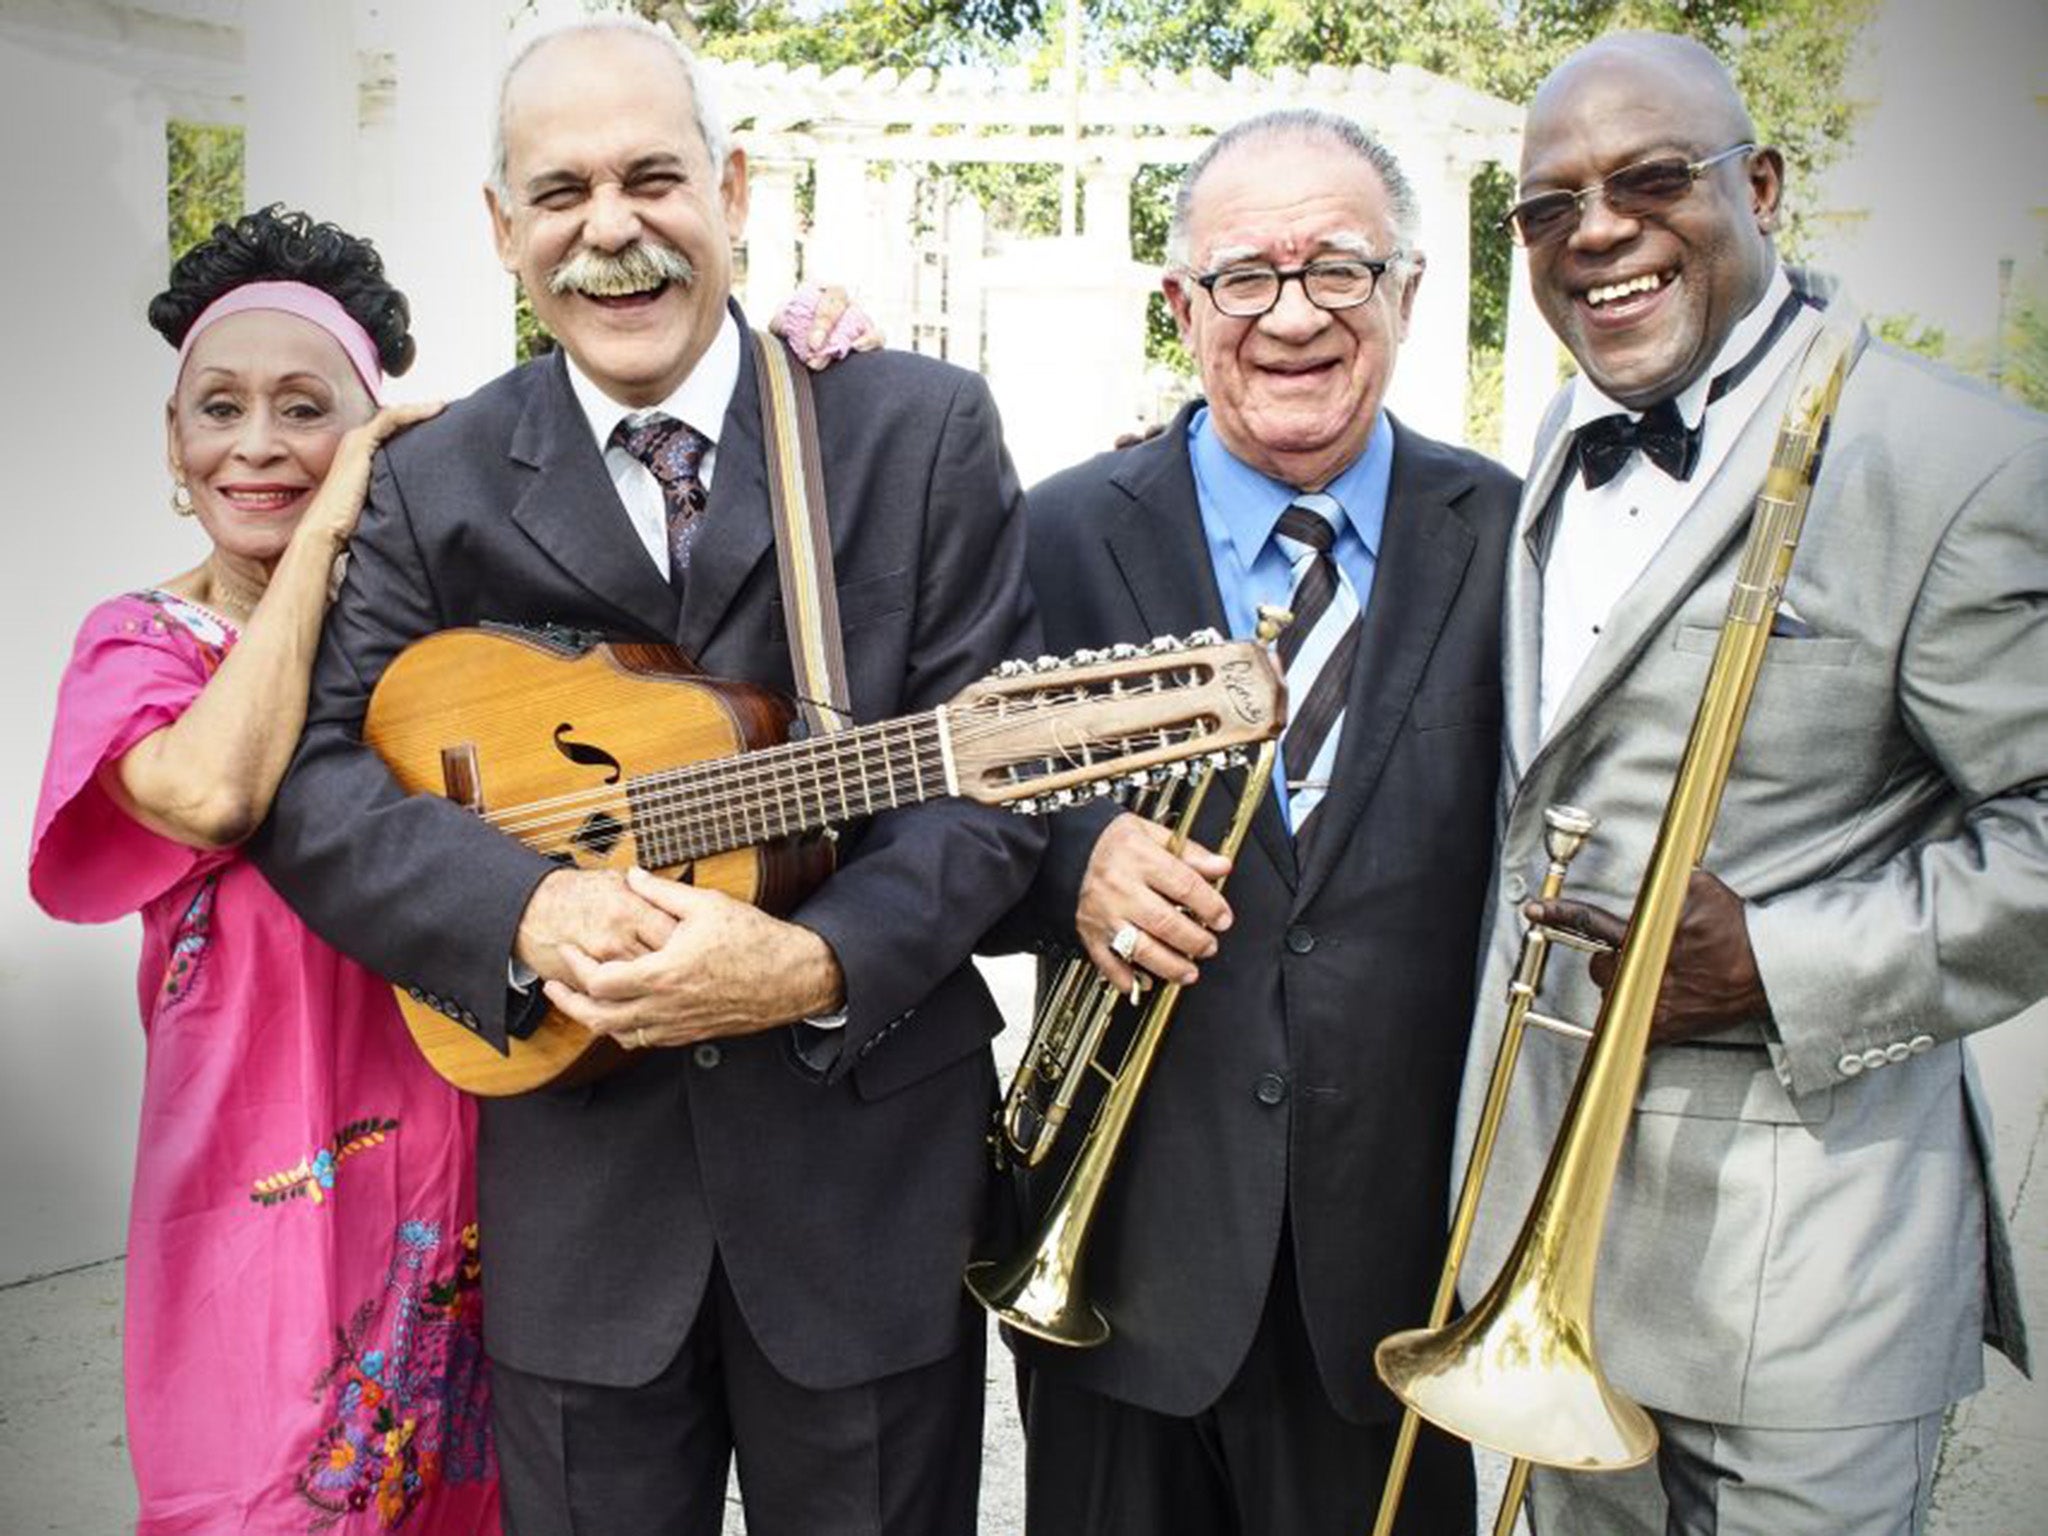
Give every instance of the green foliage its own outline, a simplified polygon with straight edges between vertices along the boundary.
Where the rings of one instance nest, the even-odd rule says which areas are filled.
[[[216,223],[235,221],[244,211],[244,132],[237,126],[203,124],[173,120],[166,126],[168,245],[173,260],[210,235]]]
[[[2048,297],[2036,290],[2022,291],[2010,310],[2000,365],[2000,383],[2005,393],[2038,411],[2048,411]]]
[[[1942,329],[1925,323],[1913,314],[1870,316],[1871,331],[1877,339],[1937,361],[1947,361],[1949,349],[1946,334]]]

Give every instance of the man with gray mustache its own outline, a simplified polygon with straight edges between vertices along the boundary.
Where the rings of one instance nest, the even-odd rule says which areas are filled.
[[[1001,1018],[969,960],[974,942],[1029,884],[1043,838],[1035,822],[954,799],[885,812],[840,839],[837,872],[783,918],[674,880],[557,866],[444,799],[404,796],[359,736],[369,690],[401,647],[435,630],[500,621],[678,645],[710,673],[791,692],[753,358],[729,287],[747,203],[744,155],[730,150],[688,57],[665,32],[613,18],[545,34],[514,57],[501,88],[498,163],[486,196],[498,249],[561,349],[498,378],[381,458],[318,669],[307,736],[262,842],[262,866],[325,936],[498,1045],[543,1001],[631,1050],[632,1064],[601,1082],[484,1102],[478,1158],[489,1348],[508,1527],[522,1535],[716,1536],[734,1455],[754,1536],[958,1536],[975,1526],[984,1330],[958,1278],[992,1204],[982,1140],[995,1085],[987,1044]],[[905,353],[853,357],[815,383],[816,417],[853,711],[861,720],[902,716],[940,703],[1005,657],[1040,649],[1025,587],[1018,491],[986,387],[974,375]]]

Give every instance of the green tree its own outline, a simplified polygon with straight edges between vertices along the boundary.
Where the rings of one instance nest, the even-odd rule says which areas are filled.
[[[173,260],[210,235],[217,222],[234,222],[244,211],[244,136],[240,127],[173,121],[166,128],[167,172],[168,245]]]

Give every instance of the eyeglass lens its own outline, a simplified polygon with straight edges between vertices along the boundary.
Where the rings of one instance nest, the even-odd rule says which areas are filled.
[[[1690,163],[1674,158],[1641,163],[1616,170],[1600,183],[1599,195],[1611,211],[1626,218],[1656,211],[1683,197],[1693,183]],[[1514,212],[1525,238],[1533,243],[1551,237],[1576,223],[1580,215],[1580,197],[1570,192],[1557,192],[1530,199]]]

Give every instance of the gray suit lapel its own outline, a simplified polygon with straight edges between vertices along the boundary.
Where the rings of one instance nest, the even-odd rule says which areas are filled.
[[[1311,828],[1297,905],[1311,901],[1349,846],[1352,834],[1383,770],[1464,577],[1477,539],[1453,503],[1471,484],[1470,474],[1448,455],[1396,423],[1394,458],[1383,531],[1330,787]]]
[[[1198,496],[1186,447],[1188,421],[1200,404],[1186,406],[1157,439],[1127,450],[1110,480],[1130,499],[1106,518],[1101,534],[1143,624],[1152,635],[1180,634],[1205,626],[1227,634],[1229,627],[1200,523]],[[1269,798],[1253,819],[1253,838],[1291,889],[1296,877],[1292,842],[1280,814]],[[1237,779],[1220,783],[1235,805]]]
[[[734,394],[721,428],[708,498],[686,578],[676,642],[688,655],[700,657],[750,572],[772,548],[774,537],[753,345],[744,318],[735,305],[731,311],[742,328],[741,368]]]
[[[1522,494],[1517,521],[1518,535],[1510,547],[1506,574],[1503,623],[1504,653],[1503,682],[1509,781],[1517,783],[1538,749],[1540,737],[1540,661],[1542,630],[1542,572],[1554,526],[1555,510],[1550,504],[1561,476],[1571,464],[1570,435],[1561,430],[1564,396],[1549,411]]]
[[[568,382],[563,358],[558,354],[538,367],[534,388],[512,436],[510,458],[534,471],[509,516],[569,576],[622,616],[631,632],[665,634],[672,629],[676,612],[675,596],[647,554],[612,486],[606,466]]]

